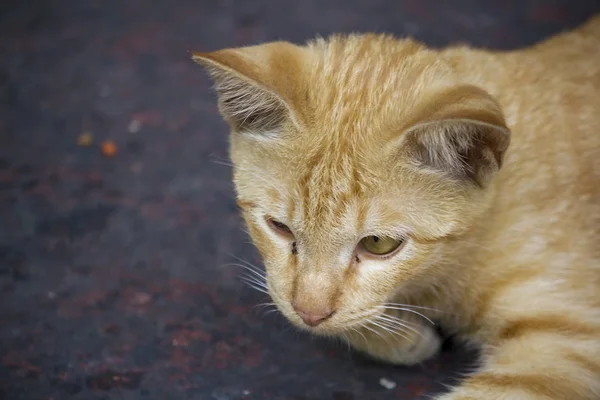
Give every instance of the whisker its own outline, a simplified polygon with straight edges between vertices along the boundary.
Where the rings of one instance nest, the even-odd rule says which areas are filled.
[[[254,306],[256,308],[260,308],[262,309],[272,307],[276,307],[276,304],[273,302],[269,302],[265,303],[261,303]]]
[[[242,267],[253,275],[247,274],[241,275],[241,279],[253,287],[257,286],[261,288],[263,293],[268,293],[271,297],[273,296],[269,293],[269,289],[266,277],[266,275],[255,265],[232,254],[228,254],[243,264],[232,263],[227,265]]]
[[[250,272],[251,272],[259,278],[264,281],[266,281],[266,276],[260,273],[260,272],[253,269],[252,268],[242,264],[234,263],[230,263],[232,264],[225,264],[222,266],[235,266],[243,268]]]
[[[403,334],[399,331],[395,331],[390,328],[392,327],[387,326],[376,321],[371,320],[370,323],[382,329],[386,332],[392,335],[396,335],[400,336],[409,341],[412,343],[412,339],[407,336]]]
[[[245,277],[241,277],[241,278],[246,284],[247,285],[256,290],[265,294],[270,295],[270,293],[262,287],[258,286],[252,282],[245,279],[243,278]]]
[[[354,315],[353,316],[352,318],[344,322],[351,324],[349,323],[351,323],[365,319],[367,316],[374,314],[373,310],[372,309],[368,309]]]
[[[418,327],[420,323],[409,321],[404,319],[390,314],[385,314],[385,313],[377,316],[377,318],[384,319],[397,324],[408,327]]]
[[[406,322],[396,318],[391,318],[387,316],[383,315],[380,315],[375,318],[381,321],[384,321],[389,325],[392,327],[398,328],[404,331],[409,330],[419,335],[420,336],[422,336],[422,333],[417,329],[416,329],[408,324]]]
[[[220,157],[218,154],[214,153],[210,153],[208,157],[217,160],[227,161],[230,160],[226,157]]]
[[[422,306],[411,305],[407,304],[399,303],[393,303],[389,302],[382,305],[387,306],[393,306],[409,308],[414,309],[421,309],[436,312],[441,312],[441,310],[433,308]]]
[[[239,257],[231,253],[228,253],[228,255],[240,262],[258,271],[262,271],[262,268],[259,267],[250,262]]]
[[[262,303],[254,306],[253,309],[258,311],[261,316],[264,317],[269,314],[273,312],[278,311],[277,307],[274,302],[270,302],[266,303]]]
[[[240,275],[239,278],[243,281],[248,283],[252,283],[252,284],[267,290],[268,288],[265,284],[253,278],[253,277],[246,274],[247,275]]]
[[[218,160],[211,160],[209,161],[215,164],[222,165],[233,168],[234,166],[231,162],[225,161],[216,159]]]
[[[377,306],[375,307],[379,308],[404,311],[412,313],[420,316],[426,320],[433,325],[435,325],[435,324],[431,319],[419,312],[405,307],[401,307],[389,306],[381,305],[383,306]]]
[[[365,343],[369,343],[368,342],[366,338],[362,332],[361,332],[356,328],[352,327],[351,330],[357,333],[361,336]]]
[[[265,290],[252,285],[253,284],[247,284],[247,285],[256,290],[267,295],[269,295],[268,291]]]
[[[252,285],[248,283],[247,285],[256,290],[265,294],[269,295],[269,293],[265,290]]]
[[[266,276],[266,272],[264,272],[263,268],[260,267],[251,263],[251,262],[232,254],[228,254],[249,268],[257,272],[263,276]]]
[[[254,284],[258,286],[267,290],[268,290],[268,288],[267,284],[263,282],[258,280],[254,277],[250,275],[246,274],[240,276],[241,279]]]
[[[380,337],[389,345],[390,345],[390,343],[387,337],[381,334],[381,333],[374,329],[368,326],[368,324],[372,323],[372,321],[367,321],[366,323],[361,326],[374,333]]]
[[[350,341],[348,337],[345,332],[342,331],[341,334],[343,336],[344,340],[342,340],[347,346],[347,350],[349,354],[351,351]]]

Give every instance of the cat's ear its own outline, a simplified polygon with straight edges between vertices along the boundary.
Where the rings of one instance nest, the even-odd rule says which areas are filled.
[[[500,106],[492,96],[477,87],[468,85],[454,88],[443,93],[433,96],[430,102],[415,115],[416,122],[410,124],[401,137],[401,147],[412,162],[420,167],[441,172],[460,180],[473,182],[484,187],[491,177],[501,168],[505,153],[510,143],[510,134]]]
[[[302,48],[286,42],[273,42],[261,45],[221,50],[209,53],[194,52],[192,59],[206,68],[215,82],[218,96],[219,109],[223,117],[235,131],[256,133],[271,132],[276,129],[285,121],[297,122],[298,115],[294,106],[298,99],[297,88],[301,72],[301,56]]]

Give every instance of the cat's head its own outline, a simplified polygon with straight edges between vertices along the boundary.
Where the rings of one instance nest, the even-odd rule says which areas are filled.
[[[356,327],[383,311],[382,305],[411,287],[422,286],[442,272],[443,262],[459,250],[448,244],[473,227],[492,201],[493,177],[500,167],[509,142],[509,132],[499,106],[489,93],[456,79],[451,68],[435,53],[412,41],[372,35],[320,39],[304,47],[282,42],[194,55],[194,60],[204,65],[215,79],[220,111],[232,130],[230,141],[236,191],[251,237],[262,254],[266,267],[269,292],[282,313],[296,325],[325,335]]]

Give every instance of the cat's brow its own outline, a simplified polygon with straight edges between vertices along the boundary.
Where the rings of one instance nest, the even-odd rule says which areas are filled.
[[[306,228],[313,231],[325,226],[332,227],[336,225],[336,221],[341,221],[349,209],[350,204],[362,195],[362,177],[359,164],[350,154],[334,154],[330,152],[324,151],[319,154],[307,159],[299,181],[299,194],[303,220]],[[362,210],[355,217],[358,226],[364,225],[365,214]]]

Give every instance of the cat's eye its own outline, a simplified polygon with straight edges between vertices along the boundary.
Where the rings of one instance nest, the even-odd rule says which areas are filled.
[[[379,256],[383,256],[388,255],[399,249],[403,245],[405,241],[404,239],[399,239],[390,237],[376,236],[367,236],[360,241],[360,245],[363,250],[371,254]]]
[[[282,235],[289,237],[293,237],[293,234],[290,228],[286,225],[272,218],[268,218],[267,221],[269,225],[273,230]]]

